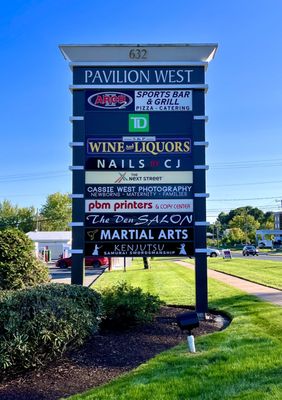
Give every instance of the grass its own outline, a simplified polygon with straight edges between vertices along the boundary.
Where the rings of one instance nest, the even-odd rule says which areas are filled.
[[[188,400],[196,399],[201,400],[228,400],[232,399],[257,400],[280,400],[282,396],[282,367],[281,363],[282,355],[282,308],[261,301],[238,290],[214,280],[209,280],[209,287],[210,307],[222,310],[232,315],[233,319],[231,324],[226,330],[197,338],[196,342],[197,354],[188,354],[186,343],[182,344],[153,358],[133,371],[117,379],[106,385],[72,397],[72,400]],[[119,271],[105,273],[98,282],[99,287],[125,280],[152,293],[159,294],[162,299],[168,303],[181,304],[194,304],[194,271],[167,261],[152,261],[152,270],[143,270],[142,265],[138,260],[126,273]]]
[[[275,288],[282,290],[282,262],[276,261],[264,260],[260,260],[253,257],[249,258],[245,259],[240,259],[234,258],[231,260],[225,260],[221,258],[208,259],[208,268],[222,272],[228,273],[236,276],[244,278],[257,283]]]

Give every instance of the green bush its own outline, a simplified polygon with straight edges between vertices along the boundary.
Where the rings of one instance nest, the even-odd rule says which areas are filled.
[[[49,274],[47,266],[43,263],[36,259],[34,252],[34,243],[22,232],[16,229],[6,229],[0,232],[0,290],[21,289],[37,285],[38,284],[49,282]]]
[[[104,326],[116,329],[123,329],[130,326],[142,323],[146,323],[152,320],[154,314],[159,310],[162,303],[158,296],[143,292],[141,288],[134,287],[125,282],[121,282],[114,286],[106,288],[101,291],[103,306],[103,324]]]
[[[84,287],[73,285],[50,284],[28,289],[2,292],[0,298],[0,378],[40,365],[43,365],[62,354],[66,350],[81,345],[90,334],[97,331],[99,318],[101,313],[101,295],[93,290]]]

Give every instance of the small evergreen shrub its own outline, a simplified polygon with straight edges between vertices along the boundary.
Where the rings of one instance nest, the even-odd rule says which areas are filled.
[[[28,287],[34,286],[38,284],[49,282],[49,274],[47,266],[43,263],[36,259],[34,252],[34,243],[22,232],[16,229],[9,229],[11,228],[0,231],[0,290],[22,289]]]
[[[143,292],[141,288],[134,287],[125,282],[120,282],[116,286],[108,287],[101,291],[103,307],[103,325],[108,328],[115,329],[122,329],[138,324],[150,322],[157,311],[159,311],[162,302],[158,296]]]
[[[43,365],[59,356],[68,349],[80,346],[90,334],[97,331],[99,319],[101,312],[101,295],[93,290],[84,287],[73,285],[50,284],[22,290],[2,292],[0,298],[0,378],[37,366]]]

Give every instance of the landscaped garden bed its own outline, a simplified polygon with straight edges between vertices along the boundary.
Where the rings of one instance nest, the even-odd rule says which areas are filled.
[[[0,384],[0,398],[4,400],[56,400],[104,384],[145,362],[157,354],[170,348],[186,340],[187,334],[182,332],[177,325],[175,317],[177,313],[184,312],[188,310],[180,307],[171,307],[163,306],[158,314],[151,323],[116,332],[108,330],[93,335],[89,341],[80,349],[69,353],[58,361],[42,369],[23,374],[18,377]],[[208,313],[208,320],[200,322],[200,327],[193,331],[195,336],[213,332],[222,328],[223,320],[219,317]]]

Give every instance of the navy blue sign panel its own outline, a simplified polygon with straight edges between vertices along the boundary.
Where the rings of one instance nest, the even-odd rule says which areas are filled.
[[[145,136],[133,134],[131,136],[109,137],[104,138],[98,137],[86,137],[86,153],[87,157],[100,155],[104,156],[108,154],[113,156],[132,155],[136,156],[139,155],[155,156],[160,155],[171,155],[175,154],[182,155],[191,155],[191,138],[179,137],[175,138],[174,136],[164,137]]]
[[[86,135],[95,135],[112,136],[118,134],[122,134],[129,133],[129,116],[135,114],[127,111],[123,112],[119,112],[109,111],[106,113],[98,111],[99,112],[93,112],[87,111],[84,117]],[[155,134],[163,136],[164,135],[174,134],[174,136],[183,135],[191,137],[192,131],[192,122],[193,122],[191,113],[173,112],[167,112],[157,113],[150,112],[143,114],[148,115],[149,134],[147,131],[146,135]]]
[[[147,156],[148,155],[131,157],[121,156],[115,158],[114,157],[93,157],[86,159],[85,166],[87,170],[97,171],[106,170],[128,170],[159,171],[163,171],[167,170],[174,171],[180,171],[191,170],[193,166],[192,157],[187,157],[171,155]]]
[[[121,85],[125,86],[132,85],[145,85],[152,84],[160,86],[169,84],[177,86],[179,85],[196,84],[203,84],[205,81],[205,66],[185,66],[181,67],[177,66],[166,66],[160,67],[156,66],[148,67],[139,66],[119,67],[110,66],[94,67],[90,66],[84,67],[73,66],[73,84],[84,85],[93,85],[102,86]]]
[[[178,227],[185,228],[193,226],[193,213],[148,213],[141,214],[125,213],[112,213],[102,214],[100,213],[96,214],[92,213],[90,214],[85,214],[85,226],[94,228],[105,227],[174,227]]]
[[[179,241],[194,240],[194,228],[137,228],[136,227],[120,228],[116,227],[112,228],[105,227],[100,229],[96,228],[90,228],[85,230],[85,242],[95,242],[100,241],[105,242],[115,242],[119,241],[126,242],[137,242],[160,241]]]
[[[189,241],[169,242],[165,242],[161,241],[163,242],[149,243],[142,242],[138,243],[118,243],[89,242],[85,243],[85,256],[105,256],[109,257],[118,256],[126,257],[131,256],[145,257],[156,256],[160,257],[175,256],[187,256],[189,257],[194,255],[194,243]]]
[[[186,198],[193,199],[193,184],[167,184],[138,185],[134,184],[130,185],[117,185],[119,184],[107,185],[102,184],[100,185],[85,185],[85,199],[100,198],[117,198],[121,199],[134,198],[146,199],[148,198],[152,199],[159,198],[157,199],[172,198]]]

